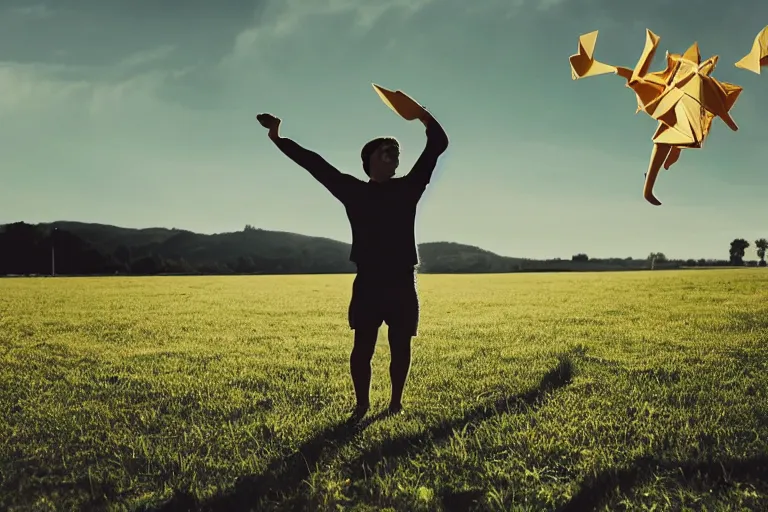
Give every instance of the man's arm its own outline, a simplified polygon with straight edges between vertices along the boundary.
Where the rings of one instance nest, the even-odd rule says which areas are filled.
[[[423,188],[430,182],[432,174],[436,166],[438,158],[444,153],[448,146],[449,142],[447,135],[438,121],[425,110],[425,114],[420,120],[425,125],[427,138],[426,146],[410,172],[406,176],[407,180]]]
[[[318,154],[303,147],[291,139],[279,135],[280,120],[276,120],[268,124],[269,132],[269,137],[273,142],[285,155],[307,171],[339,200],[344,202],[350,185],[359,180],[350,175],[341,172]]]

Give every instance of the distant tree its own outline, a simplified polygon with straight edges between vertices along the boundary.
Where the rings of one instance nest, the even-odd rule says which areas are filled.
[[[664,253],[658,252],[660,253],[650,253],[646,259],[650,264],[651,269],[654,269],[656,264],[662,263],[666,263],[668,260]]]
[[[692,259],[688,259],[685,261],[685,265],[689,267],[693,267],[697,265],[697,264],[696,260]]]
[[[750,247],[750,243],[744,239],[738,238],[740,239],[735,239],[731,242],[730,253],[730,258],[729,258],[731,265],[738,266],[743,266],[744,264],[743,258],[744,258],[746,249]]]
[[[51,269],[51,249],[50,240],[46,241],[46,233],[36,225],[28,224],[23,221],[5,225],[4,231],[0,237],[0,274],[36,274],[49,273]]]
[[[256,231],[256,228],[253,226],[249,224],[246,224],[244,230],[243,230],[244,232],[251,231]]]
[[[583,253],[582,253],[577,254],[572,256],[572,261],[577,262],[584,262],[589,261],[589,259],[588,255]]]
[[[768,241],[764,237],[755,241],[755,246],[757,250],[757,255],[760,259],[759,266],[763,267],[766,266],[765,256],[768,249]]]

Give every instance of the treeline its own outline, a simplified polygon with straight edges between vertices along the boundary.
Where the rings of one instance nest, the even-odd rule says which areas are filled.
[[[249,225],[239,232],[205,235],[177,229],[154,228],[138,230],[105,225],[65,222],[36,225],[18,222],[0,226],[0,275],[63,275],[250,274],[313,274],[354,272],[355,266],[348,261],[349,245],[338,241],[289,233],[260,230]],[[686,267],[741,266],[759,263],[744,261],[746,250],[751,246],[745,239],[736,239],[731,243],[729,258],[722,260],[668,260],[663,253],[651,253],[646,259],[620,258],[595,259],[579,253],[570,259],[538,260],[504,257],[476,247],[448,242],[419,244],[420,273],[506,273],[511,272],[670,269]],[[755,242],[760,265],[765,266],[766,241],[762,239]]]
[[[312,238],[306,237],[310,246],[315,245],[317,250],[284,242],[276,247],[274,243],[259,244],[260,231],[232,233],[222,236],[197,234],[181,230],[167,230],[168,236],[158,239],[157,232],[150,243],[131,243],[133,236],[85,237],[75,232],[50,225],[35,225],[19,222],[0,227],[0,275],[105,275],[122,274],[143,275],[166,274],[231,274],[342,273],[354,271],[351,263],[343,260],[344,251],[343,244],[330,241],[313,242]],[[254,243],[265,246],[258,250],[253,250]]]

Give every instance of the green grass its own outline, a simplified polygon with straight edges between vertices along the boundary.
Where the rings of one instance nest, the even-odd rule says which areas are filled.
[[[373,364],[372,413],[361,429],[342,426],[354,400],[347,366],[352,337],[345,320],[352,276],[5,279],[0,288],[0,510],[141,510],[166,504],[168,510],[198,499],[201,508],[273,510],[512,510],[768,510],[768,271],[758,269],[629,273],[419,276],[423,310],[402,417],[377,418],[388,402],[388,348],[383,327]]]

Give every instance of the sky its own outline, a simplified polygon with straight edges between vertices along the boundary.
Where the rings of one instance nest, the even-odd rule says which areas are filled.
[[[246,226],[352,241],[344,207],[307,173],[276,150],[254,117],[264,111],[282,118],[282,134],[323,156],[342,171],[365,179],[359,155],[364,142],[381,135],[396,136],[402,145],[401,170],[407,173],[426,143],[422,124],[401,120],[378,99],[370,83],[405,91],[427,107],[446,129],[451,141],[418,208],[417,242],[452,241],[481,247],[506,256],[566,259],[579,252],[594,257],[642,257],[661,251],[671,258],[727,258],[731,239],[768,237],[768,177],[765,120],[768,115],[768,77],[736,68],[733,64],[748,52],[757,33],[768,24],[768,1],[752,0],[733,2],[650,0],[629,3],[612,0],[324,0],[55,0],[3,0],[0,4],[0,223],[67,220],[135,227],[175,227],[203,233],[238,231]],[[643,48],[646,27],[662,37],[652,70],[663,69],[664,51],[682,53],[696,40],[704,58],[720,55],[713,77],[745,87],[731,113],[740,129],[735,133],[717,118],[703,149],[684,151],[680,160],[657,179],[655,193],[664,205],[653,207],[642,198],[643,177],[648,165],[656,122],[637,109],[634,94],[619,76],[607,75],[572,81],[568,60],[583,33],[599,30],[595,58],[608,64],[634,67]]]

